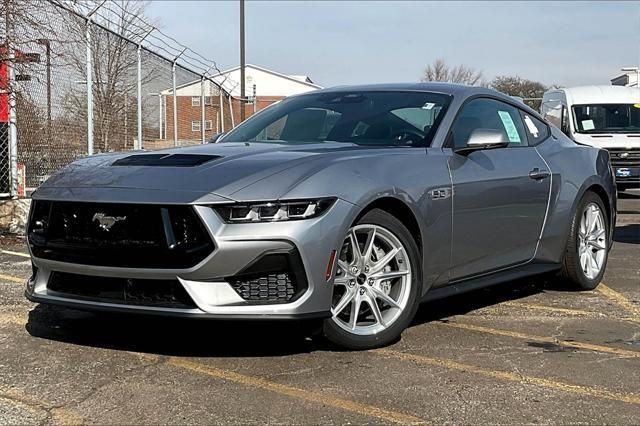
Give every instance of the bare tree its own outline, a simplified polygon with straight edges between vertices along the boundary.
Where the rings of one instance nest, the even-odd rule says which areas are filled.
[[[146,21],[145,12],[148,3],[131,0],[125,0],[117,3],[121,6],[116,10],[106,9],[94,15],[94,22],[100,25],[92,25],[91,43],[94,109],[94,131],[96,147],[104,152],[126,148],[133,138],[136,120],[137,46],[129,40],[141,40],[150,29],[141,25],[141,18]],[[86,97],[80,92],[71,92],[65,99],[66,105],[81,115],[86,115]],[[66,53],[70,63],[78,74],[85,75],[86,59],[84,50],[73,49]],[[86,22],[75,20],[71,24],[76,26],[75,34],[84,34]],[[146,69],[143,78],[143,83],[149,80],[153,70]],[[94,0],[95,5],[83,4],[91,10],[91,6],[98,7],[101,3]]]
[[[423,73],[422,81],[446,82],[473,85],[486,85],[483,80],[483,76],[482,72],[464,65],[458,65],[454,67],[450,67],[442,58],[438,58],[431,64],[427,65]]]

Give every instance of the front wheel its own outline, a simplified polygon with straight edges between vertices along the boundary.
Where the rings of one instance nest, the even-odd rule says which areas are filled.
[[[351,349],[368,349],[388,344],[397,339],[410,322],[415,314],[419,300],[420,287],[420,256],[415,242],[408,230],[399,220],[384,211],[376,209],[365,214],[347,233],[338,257],[334,286],[332,305],[332,317],[325,321],[323,329],[325,336],[331,341],[341,346]]]
[[[608,244],[609,226],[602,201],[595,193],[589,192],[584,195],[573,216],[561,275],[579,289],[584,290],[591,290],[597,287],[604,274],[608,256]]]

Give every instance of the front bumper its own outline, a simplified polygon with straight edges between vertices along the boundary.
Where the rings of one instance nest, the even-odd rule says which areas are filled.
[[[332,281],[327,282],[326,274],[330,253],[340,247],[350,220],[356,213],[355,205],[339,199],[326,213],[318,218],[288,222],[225,224],[212,209],[206,206],[194,206],[215,244],[215,250],[196,266],[185,270],[163,269],[125,268],[68,263],[32,257],[36,273],[28,280],[25,294],[28,299],[37,303],[61,305],[79,309],[191,317],[238,319],[271,319],[318,318],[330,316]],[[181,308],[149,306],[88,299],[50,290],[48,284],[53,273],[76,274],[85,276],[148,280],[177,280],[192,300],[194,307]],[[304,269],[307,287],[303,294],[288,303],[257,303],[243,299],[224,278],[234,276],[265,254],[275,252],[285,252],[297,249]]]

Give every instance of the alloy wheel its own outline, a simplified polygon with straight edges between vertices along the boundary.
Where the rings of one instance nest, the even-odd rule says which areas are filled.
[[[598,276],[604,265],[606,259],[607,239],[605,221],[600,207],[594,203],[589,203],[585,208],[581,218],[578,236],[578,253],[581,267],[585,277],[591,280]]]
[[[405,248],[399,239],[390,231],[381,226],[364,224],[352,227],[345,238],[338,260],[336,274],[334,281],[334,294],[332,306],[333,321],[340,327],[350,333],[361,335],[370,335],[378,333],[390,327],[407,307],[410,294],[412,277],[410,260]]]

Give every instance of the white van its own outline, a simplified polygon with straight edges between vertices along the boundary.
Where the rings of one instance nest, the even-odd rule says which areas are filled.
[[[559,128],[576,143],[603,148],[609,151],[618,189],[640,188],[640,89],[621,86],[583,86],[569,88],[553,89],[544,94],[541,106],[541,114],[551,123]]]

